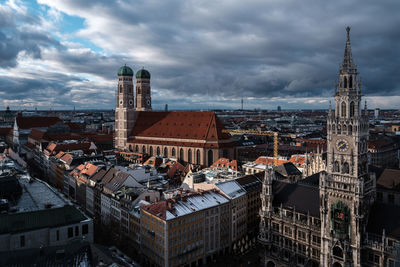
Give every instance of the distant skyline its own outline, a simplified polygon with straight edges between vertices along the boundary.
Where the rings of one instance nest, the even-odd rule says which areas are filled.
[[[292,0],[270,1],[261,0],[235,1],[162,0],[116,1],[44,0],[32,1],[9,0],[0,2],[0,111],[9,106],[13,109],[70,109],[113,109],[115,104],[115,92],[118,68],[126,63],[136,71],[143,67],[151,71],[152,99],[154,109],[163,110],[166,103],[170,110],[183,109],[240,109],[242,97],[245,109],[276,109],[278,105],[285,109],[327,109],[333,94],[333,88],[343,56],[345,44],[345,26],[351,26],[351,40],[353,57],[363,82],[363,92],[369,108],[400,109],[399,45],[400,1],[348,1],[342,0],[329,2],[313,0],[299,1]]]

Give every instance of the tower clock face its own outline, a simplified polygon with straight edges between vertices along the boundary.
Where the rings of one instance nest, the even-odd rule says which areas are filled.
[[[349,145],[347,141],[343,139],[340,139],[336,142],[336,146],[337,150],[342,151],[340,152],[344,152],[348,150]]]

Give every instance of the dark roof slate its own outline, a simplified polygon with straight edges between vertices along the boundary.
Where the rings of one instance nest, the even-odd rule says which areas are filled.
[[[320,203],[319,188],[314,186],[296,183],[288,183],[277,181],[273,181],[273,190],[274,194],[273,205],[277,207],[281,205],[285,208],[295,208],[296,211],[306,214],[309,212],[311,216],[316,217],[320,217]]]
[[[78,209],[70,205],[66,205],[66,206],[58,208],[40,210],[32,212],[28,212],[9,214],[0,214],[0,234],[9,233],[16,233],[34,230],[37,229],[67,225],[77,223],[87,219]]]
[[[380,203],[375,203],[371,206],[367,228],[367,232],[382,235],[384,228],[386,236],[395,238],[400,239],[400,207],[395,205]]]

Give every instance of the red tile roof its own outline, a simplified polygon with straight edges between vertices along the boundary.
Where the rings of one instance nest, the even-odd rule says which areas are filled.
[[[254,162],[258,164],[262,164],[267,165],[265,164],[272,165],[274,164],[274,158],[272,157],[267,158],[264,156],[260,156],[262,157],[257,158]],[[278,165],[280,165],[284,163],[286,163],[289,161],[287,160],[278,159],[277,162]]]
[[[78,142],[80,143],[62,144],[51,143],[47,146],[46,150],[51,154],[53,155],[59,152],[60,151],[66,151],[64,152],[75,150],[82,150],[86,153],[90,151],[91,142]]]
[[[18,127],[21,129],[41,128],[43,128],[51,126],[62,121],[57,117],[17,117],[16,119]]]
[[[9,134],[10,132],[11,130],[12,132],[13,128],[0,128],[0,135],[4,136]]]
[[[45,134],[45,131],[43,131],[36,129],[32,129],[32,130],[29,135],[29,138],[36,140],[41,140]]]
[[[238,165],[236,160],[234,160],[230,161],[229,159],[225,158],[220,158],[209,167],[212,168],[221,168],[232,169],[237,171],[238,169]]]
[[[193,140],[212,141],[230,140],[231,138],[230,134],[221,131],[225,128],[214,112],[181,112],[183,111],[165,112],[148,111],[146,112],[139,112],[135,125],[131,133],[131,142],[138,143],[159,143],[162,141],[137,139],[137,137],[153,137],[158,138],[181,139]],[[204,142],[203,144],[188,141],[184,141],[185,145],[190,146],[204,146]],[[177,140],[176,142],[172,141],[168,141],[176,144],[180,144],[183,142]],[[215,147],[219,147],[222,144],[214,144]],[[167,142],[163,141],[161,142],[164,144]]]

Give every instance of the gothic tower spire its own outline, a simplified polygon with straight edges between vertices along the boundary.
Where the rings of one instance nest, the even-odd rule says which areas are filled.
[[[340,71],[343,72],[351,73],[353,74],[357,72],[356,66],[353,61],[351,49],[350,38],[350,27],[346,27],[347,37],[344,54],[344,57],[342,65]]]
[[[320,262],[321,266],[332,266],[335,261],[342,266],[348,266],[361,267],[359,246],[366,220],[360,213],[367,210],[373,195],[373,179],[368,171],[368,140],[369,136],[368,125],[368,117],[362,112],[361,91],[361,86],[357,78],[357,69],[352,57],[350,41],[350,27],[346,28],[347,35],[343,61],[339,71],[339,77],[338,90],[335,90],[335,113],[327,116],[327,174],[321,176],[320,185],[320,197],[323,201],[323,207],[321,211],[321,219],[322,223],[321,232],[321,257]],[[342,255],[347,255],[339,260],[333,257],[337,251],[341,251]]]

